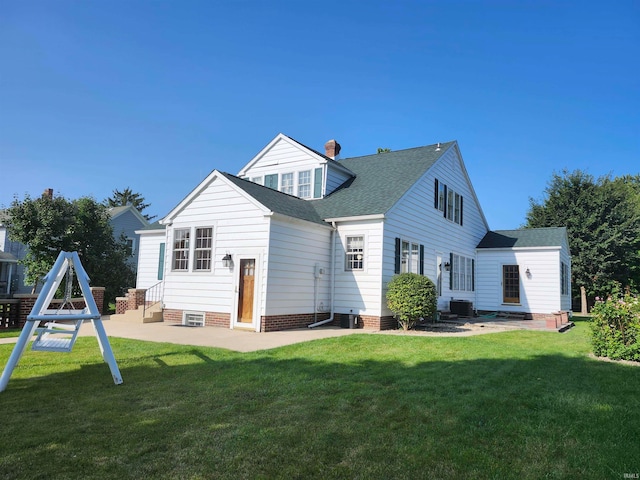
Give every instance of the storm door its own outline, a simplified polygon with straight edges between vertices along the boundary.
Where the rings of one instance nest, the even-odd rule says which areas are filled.
[[[520,290],[519,269],[519,265],[503,265],[503,303],[508,304],[520,304]]]

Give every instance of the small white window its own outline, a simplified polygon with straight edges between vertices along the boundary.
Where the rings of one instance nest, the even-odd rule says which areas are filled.
[[[194,326],[205,327],[205,316],[204,312],[183,312],[183,325],[188,326]]]
[[[299,172],[298,177],[298,197],[303,198],[311,198],[311,170]]]
[[[189,252],[190,244],[189,246],[190,229],[174,229],[173,254],[173,259],[172,266],[173,270],[188,270],[189,260]]]
[[[281,191],[284,193],[288,194],[293,195],[293,173],[286,173],[281,175]]]
[[[261,176],[257,176],[259,177],[253,177],[251,178],[251,182],[261,185],[263,185],[263,177]]]
[[[364,242],[364,236],[348,236],[346,239],[346,270],[363,270]]]
[[[401,273],[419,273],[419,245],[417,244],[402,240],[401,249]]]
[[[194,271],[211,271],[212,250],[213,228],[209,227],[203,228],[196,228],[195,241],[194,264]]]

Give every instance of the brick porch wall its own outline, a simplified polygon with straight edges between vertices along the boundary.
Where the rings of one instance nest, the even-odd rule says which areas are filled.
[[[14,298],[20,300],[19,319],[18,327],[22,328],[27,321],[27,317],[31,312],[39,294],[15,294]],[[94,297],[98,310],[101,314],[103,313],[104,295],[105,287],[91,287],[91,292]],[[70,300],[76,309],[83,309],[85,305],[83,298],[74,298]],[[50,309],[54,309],[59,307],[63,301],[62,299],[53,299],[51,303],[48,307]]]

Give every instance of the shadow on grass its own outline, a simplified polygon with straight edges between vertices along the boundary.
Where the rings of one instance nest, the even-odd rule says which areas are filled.
[[[380,359],[364,352],[385,348],[385,337],[351,338],[345,351],[342,340],[325,341],[305,358],[303,348],[252,354],[236,354],[210,348],[156,346],[132,341],[117,341],[124,351],[119,364],[126,384],[116,387],[111,383],[107,366],[92,357],[80,365],[51,356],[44,361],[60,362],[56,370],[41,378],[12,378],[7,391],[0,394],[5,442],[0,443],[0,468],[5,478],[45,478],[53,473],[64,478],[449,478],[623,478],[623,474],[640,472],[638,434],[640,427],[639,368],[555,354],[515,358],[480,358],[461,360],[429,360],[431,352]],[[37,375],[35,355],[25,355],[20,367]],[[28,452],[30,466],[23,460]]]

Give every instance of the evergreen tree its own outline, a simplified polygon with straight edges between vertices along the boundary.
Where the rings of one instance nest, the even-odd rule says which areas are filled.
[[[125,237],[115,239],[107,207],[91,198],[85,197],[71,201],[60,196],[53,198],[45,196],[32,200],[28,195],[22,202],[15,199],[8,211],[9,215],[9,235],[11,239],[27,245],[27,255],[22,261],[26,269],[26,282],[34,284],[34,291],[42,277],[51,269],[60,251],[77,251],[81,261],[91,280],[92,286],[105,286],[105,301],[112,301],[135,283],[135,274],[127,263],[128,255]]]
[[[547,186],[542,202],[531,199],[525,227],[543,227],[566,226],[568,231],[572,262],[572,282],[574,298],[580,295],[583,314],[595,296],[608,296],[616,283],[635,290],[638,286],[640,238],[640,183],[637,176],[612,179],[608,176],[597,179],[579,170],[569,172],[565,170],[560,174],[554,173]]]
[[[105,199],[105,205],[111,208],[116,207],[131,205],[137,209],[141,213],[151,205],[147,203],[140,193],[135,193],[128,187],[121,191],[115,189],[110,198]],[[149,221],[156,217],[143,214],[144,218]]]

